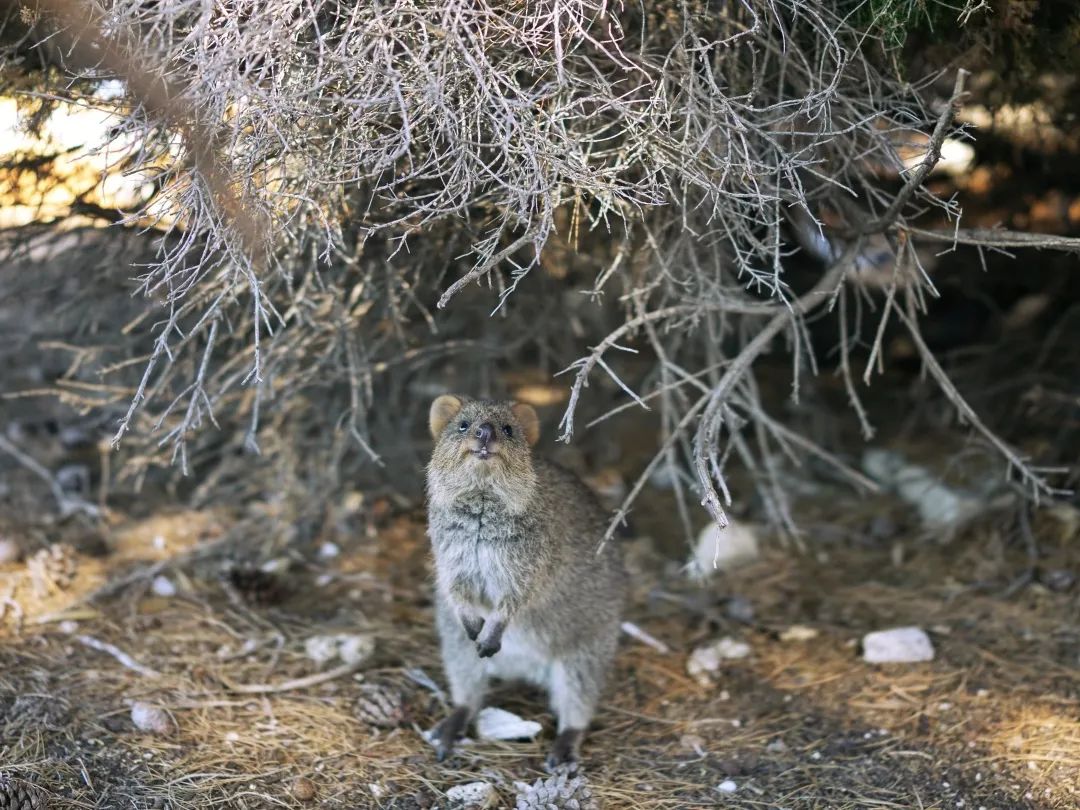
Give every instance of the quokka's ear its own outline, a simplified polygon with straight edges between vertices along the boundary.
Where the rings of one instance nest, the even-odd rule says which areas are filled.
[[[463,404],[460,398],[452,395],[443,395],[436,398],[432,403],[429,413],[429,428],[433,438],[438,438],[441,434],[449,421],[459,413]]]
[[[511,407],[512,412],[520,424],[526,439],[529,445],[535,445],[539,438],[540,430],[538,415],[532,406],[522,403],[514,403]]]

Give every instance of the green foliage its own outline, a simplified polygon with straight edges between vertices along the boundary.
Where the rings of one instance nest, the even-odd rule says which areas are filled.
[[[968,2],[951,2],[947,0],[857,0],[842,3],[841,8],[850,15],[849,19],[854,28],[865,31],[879,39],[884,50],[888,52],[899,50],[907,43],[909,35],[917,32],[923,41],[940,42],[954,34],[959,25],[958,20],[968,8],[976,4]]]

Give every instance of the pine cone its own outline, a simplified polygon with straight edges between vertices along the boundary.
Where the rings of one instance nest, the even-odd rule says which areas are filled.
[[[78,554],[70,544],[58,543],[38,551],[26,562],[36,595],[40,598],[47,596],[55,590],[65,591],[73,583],[78,571]]]
[[[575,763],[568,765],[560,766],[553,775],[545,779],[539,779],[530,786],[524,783],[517,783],[516,810],[599,810],[600,805],[593,797],[587,783],[585,776],[577,773],[578,769]]]
[[[48,798],[45,792],[31,783],[0,773],[0,810],[45,810],[48,806]]]
[[[400,690],[390,684],[366,683],[360,686],[361,694],[354,708],[354,712],[358,719],[370,725],[383,728],[396,728],[406,721],[406,711],[404,697]]]

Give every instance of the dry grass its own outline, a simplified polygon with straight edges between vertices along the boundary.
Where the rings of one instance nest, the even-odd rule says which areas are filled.
[[[585,771],[595,795],[610,808],[762,807],[1073,808],[1080,796],[1076,666],[1077,597],[1032,586],[1007,599],[965,577],[964,555],[987,543],[984,526],[944,547],[917,544],[904,566],[889,566],[887,548],[865,550],[832,543],[826,561],[774,553],[730,582],[702,592],[661,571],[665,565],[643,542],[635,543],[636,593],[631,618],[673,648],[667,656],[627,639],[608,700],[586,745]],[[78,619],[78,632],[115,645],[162,676],[142,677],[109,655],[79,644],[55,602],[24,600],[25,620],[20,634],[9,624],[0,643],[0,756],[6,769],[38,781],[57,795],[57,807],[442,807],[449,787],[482,778],[497,786],[504,806],[513,806],[514,782],[536,779],[552,727],[539,695],[510,688],[496,694],[496,704],[546,723],[543,738],[531,743],[473,743],[448,765],[437,765],[418,731],[431,726],[444,711],[438,697],[405,674],[420,669],[441,681],[431,626],[423,526],[407,514],[384,520],[370,535],[345,528],[319,539],[340,544],[341,556],[321,559],[312,549],[278,545],[278,558],[293,560],[267,602],[245,597],[218,574],[234,557],[216,537],[240,540],[266,530],[250,513],[246,518],[194,513],[123,523],[106,533],[117,551],[100,564],[113,571],[160,560],[160,537],[181,562],[163,569],[181,591],[171,599],[154,595],[143,581],[67,614]],[[370,633],[377,650],[360,671],[313,687],[263,695],[237,694],[235,684],[277,684],[318,670],[303,652],[303,641],[314,634]],[[853,644],[865,630],[910,622],[929,627],[940,655],[933,664],[877,668],[862,663]],[[703,686],[685,674],[686,653],[719,634],[737,634],[752,644],[751,658],[727,663],[714,684]],[[363,683],[378,683],[405,698],[406,721],[396,728],[376,728],[353,712]],[[167,707],[179,730],[163,738],[136,731],[128,718],[132,699]],[[757,610],[753,623],[739,626],[721,608],[733,585]],[[64,597],[73,605],[97,584],[98,570],[88,566]],[[820,634],[809,642],[781,641],[778,633],[795,622],[811,626]],[[292,790],[300,777],[316,786],[314,804],[298,801]],[[1004,585],[1018,562],[1009,550],[994,574]],[[1076,552],[1063,543],[1050,563],[1076,565]],[[715,786],[730,778],[738,790],[722,797]],[[848,512],[853,527],[866,517],[857,508]],[[1051,521],[1039,525],[1049,535],[1061,528]],[[202,556],[188,543],[201,537]]]

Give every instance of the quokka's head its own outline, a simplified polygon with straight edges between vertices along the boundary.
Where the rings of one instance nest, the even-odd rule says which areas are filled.
[[[532,447],[539,439],[539,421],[535,410],[527,404],[502,401],[477,400],[458,395],[443,395],[433,401],[429,414],[429,428],[435,444],[428,470],[429,492],[433,501],[445,504],[459,498],[486,492],[501,497],[513,511],[520,511],[531,497],[536,481],[532,461]]]

